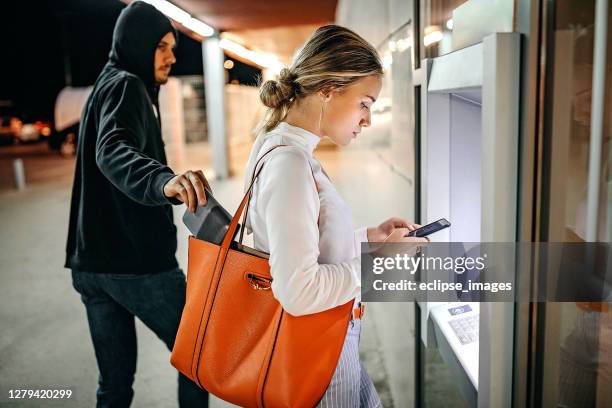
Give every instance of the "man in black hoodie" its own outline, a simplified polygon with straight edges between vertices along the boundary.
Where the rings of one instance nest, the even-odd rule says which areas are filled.
[[[128,407],[134,394],[132,388],[136,366],[137,347],[134,316],[138,317],[171,349],[173,345],[185,300],[185,276],[179,268],[175,255],[177,242],[171,204],[185,203],[191,211],[206,203],[204,188],[208,184],[201,171],[191,171],[177,175],[167,166],[159,122],[158,95],[159,86],[167,81],[171,65],[175,63],[174,50],[176,34],[169,20],[155,8],[138,0],[124,9],[116,23],[109,60],[96,82],[82,114],[72,198],[65,267],[72,269],[73,286],[80,294],[86,310],[100,375],[97,395],[98,407]],[[208,394],[184,376],[179,375],[179,402],[181,406],[207,407]]]

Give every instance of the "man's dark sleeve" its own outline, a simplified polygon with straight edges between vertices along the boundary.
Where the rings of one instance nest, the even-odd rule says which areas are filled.
[[[142,140],[147,137],[145,122],[145,109],[150,109],[145,89],[136,78],[125,77],[125,79],[113,86],[101,102],[99,117],[98,137],[96,143],[96,162],[99,169],[112,184],[132,199],[144,205],[155,206],[178,202],[165,197],[163,193],[163,187],[175,175],[169,167],[152,158],[145,155],[139,147],[143,145]]]

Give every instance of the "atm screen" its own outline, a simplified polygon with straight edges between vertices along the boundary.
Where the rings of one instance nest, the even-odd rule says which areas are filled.
[[[453,316],[462,314],[467,313],[472,311],[472,308],[467,304],[463,305],[454,307],[448,309],[449,313]]]

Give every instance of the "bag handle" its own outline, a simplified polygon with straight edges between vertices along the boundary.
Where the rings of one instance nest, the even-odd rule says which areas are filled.
[[[252,187],[262,168],[264,164],[260,167],[259,171],[255,172],[260,161],[269,153],[273,150],[279,147],[283,147],[288,145],[276,145],[266,152],[257,162],[254,168],[253,174],[250,187],[247,193],[249,194],[249,199],[247,202],[245,210],[243,215],[242,222],[243,227],[240,231],[239,244],[242,244],[248,213],[250,206],[250,200],[252,197]],[[309,165],[317,191],[318,191],[318,187],[314,173],[314,171],[310,162]],[[328,175],[323,171],[326,176]]]
[[[286,145],[276,145],[271,148],[259,158],[254,167],[250,186],[246,194],[248,194],[249,198],[246,204],[246,207],[242,219],[242,227],[240,231],[239,244],[242,245],[244,234],[246,227],[246,223],[250,205],[250,201],[253,193],[252,189],[254,185],[255,181],[262,169],[265,163],[262,164],[257,172],[257,167],[266,155],[274,150],[279,147],[288,146]]]
[[[257,170],[257,167],[264,157],[277,148],[285,145],[276,145],[271,148],[260,157],[256,163],[253,172],[251,183],[232,219],[221,245],[222,253],[227,253],[236,231],[240,217],[246,207],[248,213],[248,206],[251,198],[253,185],[263,168],[263,164]],[[244,229],[244,220],[243,223],[243,228],[241,228],[239,243],[242,244]],[[246,211],[244,214],[244,218],[246,221]]]

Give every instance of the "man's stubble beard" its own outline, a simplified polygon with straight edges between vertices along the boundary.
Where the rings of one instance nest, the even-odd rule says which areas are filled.
[[[165,77],[165,78],[160,80],[156,80],[156,85],[160,86],[166,84],[168,81],[169,77]]]

